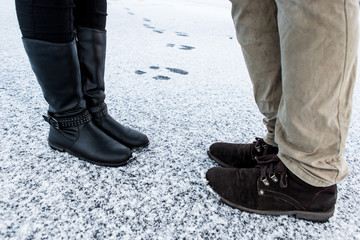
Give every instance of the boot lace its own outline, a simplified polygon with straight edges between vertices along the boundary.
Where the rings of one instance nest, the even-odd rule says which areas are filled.
[[[256,137],[252,147],[255,149],[259,156],[260,154],[261,156],[270,154],[270,151],[273,150],[274,147],[268,144],[261,138]]]
[[[271,185],[270,184],[268,178],[269,177],[272,181],[276,183],[279,182],[281,188],[285,188],[288,186],[287,177],[287,169],[286,167],[277,156],[278,155],[267,155],[259,157],[255,157],[256,161],[260,168],[260,178],[263,183],[267,186]],[[280,179],[278,177],[279,175]]]
[[[242,160],[243,159],[248,158],[248,156],[252,156],[251,157],[254,161],[256,156],[261,156],[269,154],[270,146],[261,138],[256,137],[254,142],[247,148],[241,147],[234,149],[234,154],[231,156],[236,157],[241,155]]]

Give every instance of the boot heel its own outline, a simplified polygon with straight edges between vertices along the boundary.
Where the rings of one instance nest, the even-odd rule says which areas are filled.
[[[308,221],[319,222],[324,222],[328,221],[328,220],[334,213],[334,209],[333,209],[328,212],[315,213],[311,212],[300,212],[295,214],[295,217],[299,219],[310,220]]]
[[[58,151],[63,152],[65,152],[65,149],[58,147],[50,143],[48,143],[51,148]]]

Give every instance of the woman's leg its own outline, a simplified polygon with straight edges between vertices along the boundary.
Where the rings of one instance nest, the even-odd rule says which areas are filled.
[[[104,132],[121,143],[131,148],[143,146],[147,145],[149,141],[145,135],[135,130],[126,127],[120,124],[111,117],[107,112],[107,107],[105,103],[105,89],[104,74],[105,66],[106,44],[106,33],[105,29],[106,23],[106,0],[75,0],[75,7],[74,11],[77,40],[78,52],[81,70],[82,87],[87,107],[92,115],[94,123]]]
[[[74,0],[75,6],[76,6],[74,10],[75,24],[76,27],[92,28],[93,29],[105,30],[106,25],[107,7],[107,1],[105,0]]]
[[[84,101],[81,82],[81,76],[77,46],[74,40],[73,16],[72,11],[73,6],[72,1],[68,0],[59,1],[45,0],[16,0],[16,4],[19,22],[23,35],[23,42],[33,70],[40,85],[44,96],[49,105],[48,116],[43,117],[50,125],[50,131],[48,139],[49,145],[53,148],[60,151],[66,151],[80,158],[96,164],[110,166],[116,166],[125,165],[131,154],[129,149],[108,136],[91,122],[91,116],[87,110]]]
[[[74,37],[73,16],[72,12],[73,6],[73,0],[56,1],[52,0],[16,0],[16,7],[20,28],[23,35],[23,42],[31,64],[38,81],[41,87],[45,98],[49,105],[49,112],[59,117],[71,114],[77,114],[83,111],[85,107],[81,87],[81,83],[78,77],[80,74],[79,64],[77,60],[77,52],[76,45],[73,41]]]
[[[73,10],[74,5],[72,0],[64,0],[60,1],[50,0],[15,0],[18,19],[21,31],[24,38],[42,40],[57,43],[63,43],[72,41],[74,37]]]

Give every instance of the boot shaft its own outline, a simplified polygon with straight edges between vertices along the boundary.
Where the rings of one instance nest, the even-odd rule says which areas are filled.
[[[82,87],[87,106],[91,111],[91,108],[99,105],[104,102],[105,96],[104,89],[105,91],[104,76],[105,67],[106,49],[106,31],[102,30],[87,28],[78,27],[77,32],[77,42],[79,62],[80,62],[81,74]]]
[[[84,104],[81,86],[80,71],[76,45],[75,41],[67,43],[54,43],[38,40],[23,38],[24,47],[29,59],[32,68],[41,87],[44,96],[49,105],[49,112],[57,116],[69,114],[71,115],[79,113],[84,109]]]

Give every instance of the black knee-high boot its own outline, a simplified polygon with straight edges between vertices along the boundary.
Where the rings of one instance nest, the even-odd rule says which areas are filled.
[[[88,108],[93,118],[94,123],[107,134],[130,148],[146,146],[149,142],[147,136],[137,131],[121,125],[110,116],[107,111],[107,107],[104,101],[105,97],[104,88],[104,72],[106,49],[106,31],[95,29],[78,27],[77,32],[77,38],[78,52],[80,63],[82,81],[84,96]]]
[[[48,141],[50,146],[56,150],[65,151],[84,160],[100,165],[111,166],[118,166],[125,165],[131,154],[130,149],[120,143],[107,135],[92,123],[90,114],[86,108],[82,92],[80,70],[77,52],[77,47],[75,41],[68,43],[53,43],[45,41],[29,39],[23,38],[24,47],[28,56],[33,70],[42,89],[45,98],[49,105],[48,116],[43,117],[50,125],[50,131]]]

